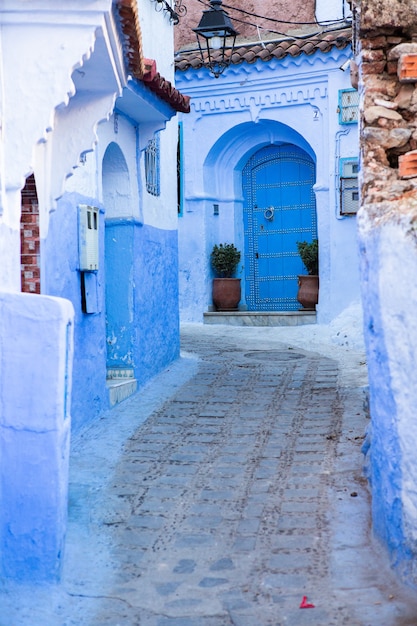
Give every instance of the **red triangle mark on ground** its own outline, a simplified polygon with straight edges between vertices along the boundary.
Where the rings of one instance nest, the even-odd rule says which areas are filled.
[[[307,596],[303,596],[299,609],[300,608],[302,609],[315,608],[315,605],[307,602]]]

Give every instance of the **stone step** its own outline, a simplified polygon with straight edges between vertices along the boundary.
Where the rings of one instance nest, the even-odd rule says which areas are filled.
[[[133,369],[129,368],[109,368],[107,371],[107,378],[106,382],[109,392],[109,397],[110,405],[112,406],[123,401],[135,393],[137,389],[137,381],[134,377]]]
[[[204,312],[204,324],[221,324],[239,326],[296,326],[308,324],[316,324],[316,311],[312,310],[302,310],[298,311],[263,311],[259,312],[251,311],[215,311]]]

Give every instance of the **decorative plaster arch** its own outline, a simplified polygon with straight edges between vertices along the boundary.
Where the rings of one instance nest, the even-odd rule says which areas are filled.
[[[241,186],[241,173],[244,166],[253,153],[266,145],[279,145],[283,143],[293,144],[303,149],[312,159],[316,163],[317,159],[314,151],[310,144],[296,131],[285,124],[272,120],[260,120],[256,122],[248,122],[236,125],[223,134],[215,143],[210,150],[203,165],[204,188],[208,196],[224,201],[241,200],[242,191]]]
[[[102,169],[103,201],[105,206],[106,214],[106,218],[117,218],[130,216],[132,213],[131,198],[130,179],[128,167],[125,157],[119,145],[114,142],[110,142],[103,156]]]

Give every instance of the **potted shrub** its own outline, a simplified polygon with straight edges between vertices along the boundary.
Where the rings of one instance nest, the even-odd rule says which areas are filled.
[[[241,279],[234,277],[241,257],[241,252],[232,244],[226,243],[222,244],[215,244],[212,250],[210,258],[211,264],[216,276],[213,280],[212,290],[213,300],[216,310],[221,311],[236,310],[240,301],[241,295]]]
[[[318,253],[318,240],[316,238],[311,242],[304,241],[300,242],[296,242],[301,259],[307,271],[307,275],[298,275],[298,290],[297,299],[305,309],[315,310],[318,299],[319,286],[318,265],[319,260]]]

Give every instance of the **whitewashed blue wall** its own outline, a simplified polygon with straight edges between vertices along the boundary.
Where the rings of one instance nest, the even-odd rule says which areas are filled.
[[[118,144],[128,166],[130,183],[123,217],[131,220],[137,254],[127,280],[136,284],[133,325],[137,321],[137,340],[132,349],[135,371],[141,385],[179,354],[176,206],[176,124],[164,125],[176,112],[142,85],[133,86],[125,65],[111,0],[69,0],[62,3],[51,0],[3,0],[0,5],[0,121],[2,130],[0,150],[0,346],[1,399],[0,430],[0,576],[34,581],[58,578],[62,562],[66,522],[70,430],[95,417],[109,405],[106,384],[106,354],[104,232],[105,206],[101,181],[103,156],[111,140]],[[20,232],[21,192],[27,176],[34,173],[39,203],[41,250],[41,295],[20,294]],[[82,312],[78,250],[78,204],[90,204],[100,209],[100,266],[97,275],[97,312],[87,315]],[[173,28],[166,14],[155,11],[155,1],[140,2],[144,57],[157,60],[157,68],[168,80],[173,78],[172,49]],[[143,148],[156,129],[161,129],[161,197],[146,199],[143,187]],[[117,132],[112,115],[115,105],[121,113]],[[85,165],[79,159],[86,154]]]
[[[370,385],[370,406],[372,425],[368,433],[368,466],[370,483],[372,488],[372,506],[373,528],[376,536],[383,541],[389,552],[393,565],[397,566],[399,573],[411,583],[416,581],[417,529],[417,468],[415,451],[417,439],[415,408],[417,398],[416,371],[417,365],[416,346],[416,326],[414,313],[417,296],[413,286],[417,263],[413,225],[417,212],[417,202],[410,197],[393,207],[384,203],[385,218],[377,227],[362,209],[359,215],[359,228],[362,257],[362,282],[366,339]]]
[[[306,55],[250,64],[244,63],[229,67],[217,80],[205,69],[177,72],[176,83],[179,89],[192,97],[192,114],[183,117],[184,159],[184,191],[183,214],[179,222],[180,271],[180,298],[181,318],[185,321],[202,321],[204,312],[211,306],[211,274],[209,257],[213,244],[222,241],[234,242],[242,251],[243,245],[243,207],[241,171],[251,154],[266,145],[284,141],[295,143],[308,152],[315,162],[317,175],[315,187],[320,248],[320,293],[317,314],[319,323],[327,323],[353,301],[360,298],[358,252],[355,217],[340,217],[338,203],[338,178],[339,158],[358,156],[358,130],[356,124],[341,126],[338,120],[338,90],[351,88],[349,72],[339,69],[352,55],[349,47],[342,51],[333,48],[331,52]],[[213,204],[219,204],[219,217],[213,216]]]

